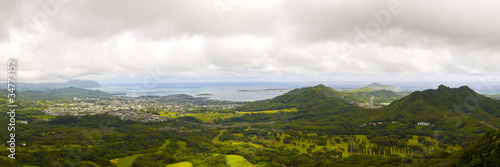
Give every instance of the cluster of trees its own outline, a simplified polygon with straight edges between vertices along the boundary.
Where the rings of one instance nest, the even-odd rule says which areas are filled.
[[[458,158],[456,158],[455,162],[460,165],[465,166],[500,166],[500,130],[490,130],[477,140],[474,144],[469,147],[465,149],[460,151]]]
[[[211,146],[209,146],[211,151],[215,148],[212,144],[202,138],[197,137],[193,136],[183,136],[181,137],[172,139],[166,147],[157,152],[153,153],[148,153],[143,155],[139,157],[133,162],[132,166],[135,167],[154,166],[163,167],[169,164],[185,161],[190,161],[193,165],[198,166],[206,167],[217,166],[226,166],[227,162],[224,155],[209,153],[211,154],[206,155],[207,150],[201,150],[195,144],[192,139],[184,138],[187,137],[193,137],[197,139],[200,139]],[[187,148],[183,148],[178,145],[178,139],[187,140]]]
[[[4,162],[8,164],[19,166],[25,165],[48,166],[78,166],[86,164],[90,162],[103,166],[110,166],[110,160],[136,154],[154,152],[163,144],[165,140],[178,137],[185,141],[193,148],[193,152],[197,152],[201,153],[210,151],[214,147],[210,140],[218,134],[217,130],[186,133],[179,133],[175,131],[160,131],[159,129],[166,126],[175,127],[183,126],[188,127],[194,126],[181,121],[163,122],[147,122],[145,123],[121,120],[117,117],[104,114],[105,115],[72,116],[68,115],[58,116],[50,121],[39,121],[16,125],[16,131],[21,133],[16,133],[16,140],[18,144],[25,143],[25,147],[18,146],[16,153],[16,160],[12,162]],[[2,135],[1,140],[8,141],[6,131],[1,131]],[[6,117],[5,112],[2,112],[2,117]],[[1,156],[6,156],[4,151]],[[0,122],[7,120],[2,118]]]

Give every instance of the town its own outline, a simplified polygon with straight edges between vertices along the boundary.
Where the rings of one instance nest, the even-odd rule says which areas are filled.
[[[177,95],[161,96],[146,96],[136,97],[116,96],[97,98],[82,98],[74,97],[71,103],[59,103],[49,104],[48,109],[42,110],[45,114],[53,116],[62,115],[66,115],[66,114],[75,116],[84,115],[108,114],[119,117],[123,120],[129,120],[146,122],[155,121],[168,121],[173,115],[161,116],[160,113],[174,113],[178,116],[187,112],[202,108],[207,109],[230,109],[245,104],[244,102],[221,101],[209,99],[208,97],[195,97],[184,94],[175,94]]]

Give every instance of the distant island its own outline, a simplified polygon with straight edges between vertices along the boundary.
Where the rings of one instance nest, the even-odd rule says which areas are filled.
[[[261,89],[259,90],[239,90],[239,92],[288,92],[293,89]]]
[[[369,88],[374,90],[378,90],[387,89],[387,90],[396,89],[393,86],[389,85],[383,85],[379,83],[375,82],[374,82],[362,88]]]
[[[195,95],[197,96],[213,96],[213,94],[209,93],[202,93],[200,94]]]

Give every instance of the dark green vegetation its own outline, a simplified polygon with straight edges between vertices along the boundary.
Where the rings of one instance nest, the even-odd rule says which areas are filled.
[[[48,122],[28,117],[29,113],[39,114],[40,104],[29,101],[21,101],[16,120],[29,120],[30,124],[20,124],[16,126],[18,144],[25,143],[27,147],[17,146],[16,161],[0,159],[1,166],[20,166],[25,165],[48,166],[115,166],[111,161],[133,155],[137,156],[132,166],[161,166],[188,161],[195,166],[230,166],[227,155],[236,155],[244,157],[247,161],[258,166],[436,166],[498,166],[499,152],[499,132],[488,125],[499,127],[500,102],[478,94],[467,87],[453,88],[442,86],[435,90],[415,92],[384,107],[373,109],[360,108],[356,104],[356,96],[338,92],[323,85],[313,87],[296,89],[272,99],[250,103],[231,110],[218,110],[218,112],[247,112],[296,108],[298,112],[283,112],[251,114],[219,120],[217,122],[236,125],[246,122],[273,122],[266,124],[255,124],[239,127],[225,127],[221,129],[211,125],[199,125],[188,122],[203,122],[193,117],[183,117],[166,122],[142,122],[124,121],[109,115],[81,116],[58,116]],[[6,102],[5,96],[1,96],[0,101],[2,111],[0,124],[7,124]],[[1,131],[0,140],[8,141],[8,132]],[[428,125],[416,125],[420,122],[430,123]],[[6,158],[6,152],[2,152],[2,156]]]
[[[349,103],[354,103],[354,99],[323,85],[319,85],[315,87],[310,87],[295,89],[283,95],[276,97],[272,99],[254,102],[238,108],[235,110],[244,111],[250,111],[273,110],[293,108],[296,108],[300,111],[308,110],[312,112],[317,111],[326,112],[324,111],[339,112],[344,111],[349,108],[354,108],[355,106]]]
[[[457,159],[457,164],[461,164],[465,166],[500,166],[500,130],[492,130],[487,132],[484,136],[480,137],[473,145],[461,151]]]
[[[373,103],[376,104],[385,103],[389,103],[396,100],[401,99],[403,96],[397,94],[392,91],[383,89],[384,90],[373,90],[369,88],[363,88],[359,89],[347,92],[341,92],[347,96],[349,96],[354,99],[357,103],[370,103],[370,99],[373,95],[374,98]]]

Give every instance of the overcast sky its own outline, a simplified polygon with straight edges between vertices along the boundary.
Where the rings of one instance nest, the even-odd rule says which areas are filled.
[[[150,78],[154,78],[163,82],[196,81],[298,81],[302,80],[327,81],[429,81],[467,81],[500,82],[500,5],[500,1],[420,1],[347,0],[343,1],[325,0],[306,1],[282,0],[145,0],[138,1],[122,0],[59,0],[24,1],[2,0],[0,7],[0,56],[4,62],[0,79],[5,81],[7,58],[18,58],[18,82],[54,82],[72,79],[92,79],[101,82],[135,82]]]

